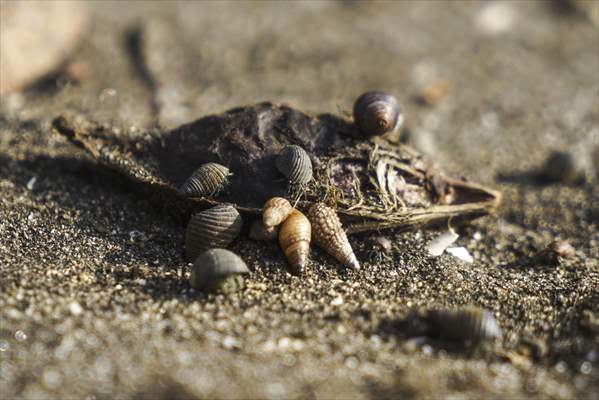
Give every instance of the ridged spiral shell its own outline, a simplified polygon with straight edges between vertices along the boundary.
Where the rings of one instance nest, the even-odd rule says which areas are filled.
[[[465,307],[456,309],[433,309],[428,311],[427,321],[430,325],[432,335],[445,339],[460,341],[470,341],[475,342],[497,338],[501,337],[501,330],[495,318],[489,311],[475,307]]]
[[[335,211],[323,203],[315,203],[309,210],[308,217],[312,225],[313,233],[313,238],[316,244],[347,267],[352,268],[359,268],[359,263],[348,240],[347,236]]]
[[[295,145],[289,145],[284,147],[277,157],[276,160],[276,165],[278,169],[289,181],[294,186],[302,186],[306,184],[311,180],[313,175],[312,164],[309,156],[305,150],[299,146]]]
[[[354,120],[362,133],[367,137],[382,135],[396,130],[403,124],[403,115],[399,103],[395,97],[388,93],[377,91],[371,91],[360,95],[354,104],[353,111]]]
[[[179,190],[179,194],[189,197],[208,197],[217,195],[220,192],[226,187],[229,181],[230,172],[228,168],[218,163],[207,163],[200,166],[183,184]]]
[[[279,226],[270,226],[272,227],[265,226],[262,220],[257,220],[252,223],[250,228],[249,235],[250,239],[261,241],[268,241],[275,240],[278,236],[279,230]]]
[[[292,273],[297,274],[301,274],[305,268],[308,261],[310,251],[311,231],[311,226],[310,222],[306,216],[297,210],[293,211],[280,227],[279,234],[279,243],[289,264]]]
[[[236,254],[226,249],[215,248],[206,251],[199,255],[194,263],[190,280],[190,285],[198,290],[232,292],[242,289],[244,286],[244,280],[242,275],[249,273],[247,266],[243,260]]]
[[[280,197],[273,197],[266,202],[263,207],[263,222],[266,227],[271,227],[276,226],[280,224],[290,215],[293,210],[293,208],[289,201],[284,198]]]
[[[188,224],[185,236],[185,246],[186,256],[189,261],[194,261],[196,257],[206,249],[227,247],[239,234],[242,227],[242,219],[239,213],[233,206],[226,204],[220,204],[206,210],[194,214]]]

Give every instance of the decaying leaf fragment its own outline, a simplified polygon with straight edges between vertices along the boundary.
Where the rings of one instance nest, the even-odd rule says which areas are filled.
[[[284,146],[294,144],[302,147],[309,154],[314,166],[314,177],[306,187],[296,206],[301,211],[318,202],[325,202],[335,208],[348,232],[352,233],[390,228],[410,228],[428,225],[446,224],[450,218],[455,222],[474,219],[494,211],[500,202],[500,193],[478,184],[448,177],[437,171],[433,171],[421,155],[409,146],[391,143],[378,137],[376,142],[360,139],[353,123],[329,114],[310,115],[289,107],[265,102],[230,110],[222,114],[207,116],[169,131],[150,132],[136,140],[112,134],[112,130],[79,116],[63,115],[53,121],[54,129],[85,150],[101,165],[113,169],[131,180],[135,189],[141,191],[183,223],[188,221],[191,211],[219,203],[231,203],[241,212],[259,214],[265,201],[273,197],[285,197],[287,186],[275,165],[276,157]],[[232,176],[226,190],[215,197],[188,198],[178,195],[177,190],[199,165],[209,162],[219,163],[230,169]]]

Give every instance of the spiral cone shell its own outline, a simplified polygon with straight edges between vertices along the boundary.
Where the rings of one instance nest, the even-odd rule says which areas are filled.
[[[308,216],[310,221],[313,226],[313,237],[316,244],[346,266],[350,268],[359,268],[359,264],[348,240],[347,236],[335,211],[322,203],[315,203],[309,210]]]
[[[294,209],[287,219],[282,224],[279,231],[279,243],[288,261],[291,270],[294,274],[298,274],[302,273],[307,263],[310,251],[311,231],[311,226],[309,221],[304,214]]]
[[[239,234],[242,227],[242,220],[240,215],[236,209],[232,206],[227,204],[220,204],[211,208],[193,215],[186,229],[185,240],[185,245],[186,257],[189,261],[193,261],[196,257],[206,249],[218,247],[227,247]]]
[[[230,176],[230,172],[228,168],[217,163],[207,163],[202,165],[184,182],[179,191],[180,195],[191,197],[207,197],[216,195],[225,188],[228,183],[228,177]]]
[[[264,204],[263,209],[263,222],[266,227],[272,227],[276,226],[280,224],[290,215],[293,210],[293,208],[289,202],[285,198],[279,197],[275,197],[270,199]]]
[[[294,186],[303,186],[311,180],[313,175],[312,164],[309,156],[305,150],[301,147],[296,145],[287,145],[283,149],[276,159],[276,165],[279,170],[290,182]]]

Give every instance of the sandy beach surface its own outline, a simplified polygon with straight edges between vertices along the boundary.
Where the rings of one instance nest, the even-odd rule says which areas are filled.
[[[599,147],[599,29],[588,16],[554,2],[353,2],[92,2],[85,4],[89,17],[85,34],[60,71],[18,93],[2,94],[0,109],[0,392],[2,399],[345,398],[526,398],[595,399],[599,397],[599,186],[590,177],[583,185],[537,183],[529,177],[553,150],[591,149]],[[279,245],[240,238],[231,248],[245,259],[251,271],[244,291],[230,296],[195,293],[187,282],[189,271],[182,256],[184,229],[113,173],[98,167],[87,155],[50,129],[51,120],[65,111],[75,111],[119,129],[114,133],[134,137],[156,127],[168,128],[241,105],[267,100],[315,113],[328,112],[350,118],[353,100],[367,89],[383,89],[395,94],[402,104],[414,146],[452,175],[465,177],[500,190],[504,197],[498,212],[459,229],[457,245],[466,247],[475,260],[468,264],[448,254],[432,259],[425,249],[439,231],[377,232],[349,237],[363,269],[344,273],[336,261],[314,248],[311,265],[301,278],[288,274]],[[492,311],[504,333],[500,342],[471,349],[431,338],[404,338],[396,323],[417,307],[475,305]],[[577,253],[557,265],[513,264],[558,239],[570,241]],[[435,83],[447,91],[425,106],[417,97]],[[379,235],[392,240],[392,251],[385,255],[372,244]]]

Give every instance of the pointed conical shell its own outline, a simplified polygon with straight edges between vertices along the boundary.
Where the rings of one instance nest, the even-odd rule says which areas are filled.
[[[309,220],[300,211],[294,210],[280,227],[279,234],[279,243],[288,261],[292,272],[296,274],[301,274],[306,266],[309,257],[311,236],[311,226]]]
[[[299,146],[295,145],[288,145],[283,148],[276,160],[276,165],[278,169],[290,182],[293,186],[302,186],[309,182],[312,178],[313,173],[312,168],[312,164],[309,156],[305,150]]]
[[[243,260],[237,255],[229,250],[216,248],[208,250],[199,255],[194,263],[190,280],[190,285],[199,290],[216,290],[229,292],[238,290],[243,287],[243,279],[241,275],[249,273],[247,266]]]
[[[263,209],[263,222],[266,227],[272,227],[276,226],[280,224],[290,215],[293,210],[293,208],[289,202],[285,198],[279,197],[275,197],[270,199],[264,204]]]
[[[256,220],[251,224],[249,235],[250,239],[261,241],[268,241],[275,240],[278,236],[279,230],[279,226],[268,227],[264,225],[262,220]]]
[[[242,225],[242,220],[240,214],[233,206],[225,204],[221,204],[193,215],[187,227],[185,237],[185,246],[186,256],[189,261],[193,261],[196,257],[206,249],[218,247],[226,247],[239,235]]]
[[[224,189],[228,183],[228,177],[230,176],[230,172],[228,168],[217,163],[207,163],[202,165],[184,182],[179,191],[181,195],[189,197],[205,197],[214,196]]]
[[[453,340],[473,341],[474,342],[501,337],[501,330],[495,318],[489,311],[475,307],[465,307],[454,309],[433,309],[428,311],[428,320],[433,335],[446,339]]]
[[[313,228],[313,237],[316,244],[346,266],[352,268],[359,268],[359,264],[348,240],[347,236],[335,211],[322,203],[316,203],[309,210],[308,216]]]

